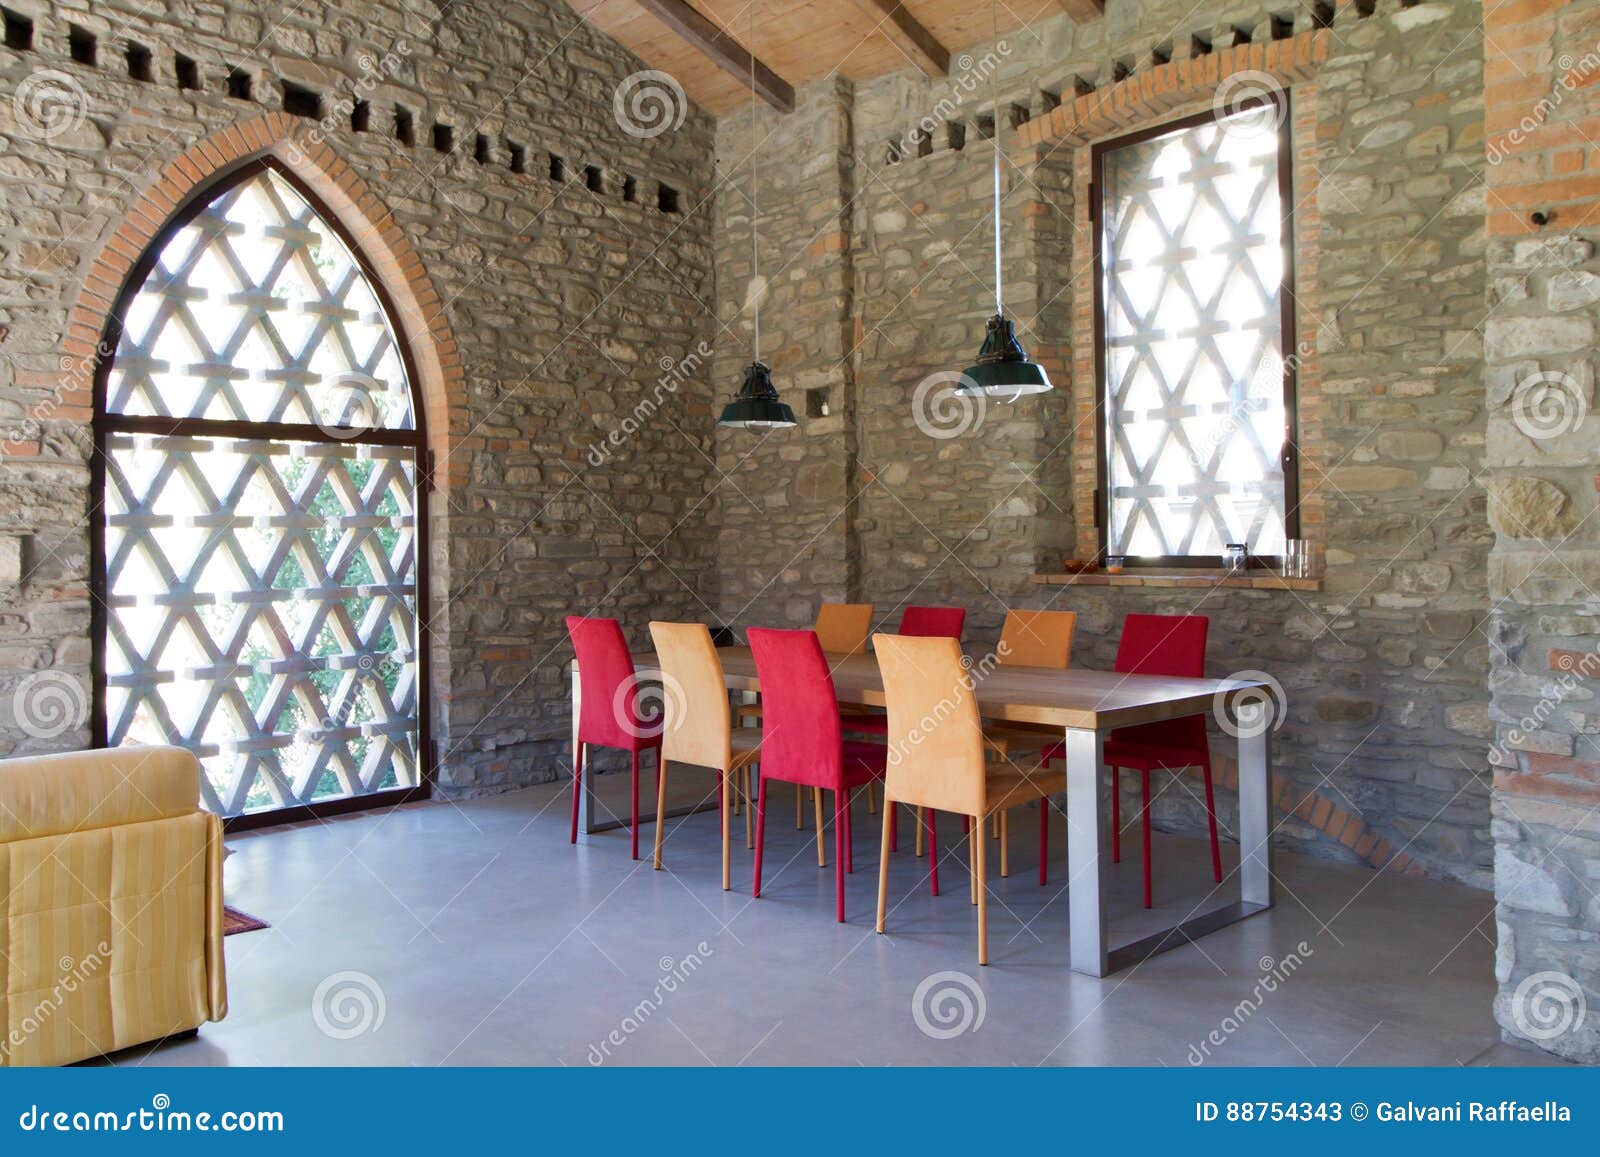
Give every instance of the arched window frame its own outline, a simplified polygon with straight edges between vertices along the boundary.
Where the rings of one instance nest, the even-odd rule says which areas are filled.
[[[401,804],[430,796],[438,760],[432,732],[431,638],[427,608],[431,584],[429,570],[429,499],[435,477],[421,377],[396,301],[367,253],[347,225],[311,187],[275,156],[266,154],[220,169],[196,187],[151,239],[128,272],[107,315],[95,368],[90,520],[92,671],[91,744],[98,749],[109,746],[106,649],[108,604],[105,502],[107,439],[114,434],[195,435],[341,445],[368,444],[410,447],[414,456],[417,717],[418,721],[417,784],[354,796],[230,816],[224,821],[228,830],[242,830]],[[224,193],[269,171],[286,181],[345,246],[386,315],[411,396],[412,429],[368,429],[356,437],[336,435],[315,424],[243,421],[108,413],[108,391],[126,313],[173,237]]]

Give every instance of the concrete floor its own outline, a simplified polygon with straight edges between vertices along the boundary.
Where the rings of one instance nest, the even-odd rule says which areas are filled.
[[[554,785],[461,804],[439,803],[229,838],[228,902],[272,923],[271,929],[227,938],[231,1015],[193,1039],[123,1055],[123,1062],[166,1065],[438,1065],[733,1064],[1434,1065],[1547,1063],[1548,1057],[1503,1046],[1489,1012],[1493,990],[1492,897],[1480,891],[1281,855],[1276,909],[1101,981],[1068,972],[1063,819],[1053,821],[1050,886],[1037,885],[1034,812],[1015,814],[1011,878],[992,880],[990,966],[976,966],[975,925],[955,820],[946,819],[941,897],[928,896],[923,861],[910,855],[910,824],[892,866],[890,935],[872,932],[879,820],[857,805],[855,874],[848,878],[848,924],[834,922],[831,871],[817,869],[812,831],[795,831],[792,788],[775,784],[769,817],[766,884],[761,901],[749,897],[750,856],[736,839],[733,892],[721,892],[715,814],[674,821],[667,843],[668,871],[652,872],[647,858],[631,862],[624,830],[575,849],[566,842],[568,792]],[[1185,915],[1212,890],[1205,842],[1158,834],[1154,846],[1159,923]],[[1152,918],[1138,906],[1138,839],[1130,836],[1110,909],[1118,943]],[[607,805],[625,795],[625,776],[601,778]],[[685,772],[679,786],[698,791],[710,781]]]

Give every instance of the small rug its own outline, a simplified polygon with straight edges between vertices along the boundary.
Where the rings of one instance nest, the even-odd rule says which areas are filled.
[[[264,921],[231,907],[225,906],[223,914],[223,935],[226,936],[269,928],[269,924]]]

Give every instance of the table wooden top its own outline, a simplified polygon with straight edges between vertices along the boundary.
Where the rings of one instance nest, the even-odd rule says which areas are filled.
[[[1134,724],[1152,722],[1211,711],[1218,694],[1233,698],[1244,692],[1269,687],[1259,680],[1190,678],[1105,672],[1078,668],[1059,669],[1002,665],[981,673],[974,668],[975,692],[981,714],[990,719],[1102,731]],[[885,704],[879,668],[873,655],[833,655],[828,656],[839,700],[878,706]],[[760,690],[754,663],[748,647],[718,648],[727,686],[737,690]],[[635,664],[640,671],[658,666],[654,653],[635,654]]]

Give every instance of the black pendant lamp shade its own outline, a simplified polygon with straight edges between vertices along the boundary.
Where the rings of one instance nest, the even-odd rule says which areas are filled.
[[[1041,365],[1031,362],[1016,336],[1013,323],[1000,312],[989,319],[985,338],[976,363],[963,371],[962,380],[955,390],[958,394],[1014,398],[1051,391],[1052,385],[1045,370]]]
[[[797,424],[792,408],[780,400],[771,379],[769,366],[757,360],[746,368],[743,384],[735,400],[724,406],[718,425],[726,427],[754,429],[771,429],[792,427]]]

